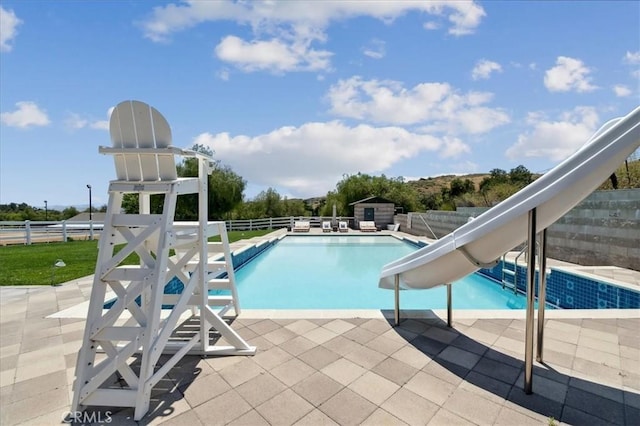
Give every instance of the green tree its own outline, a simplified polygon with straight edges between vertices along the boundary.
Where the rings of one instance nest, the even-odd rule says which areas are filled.
[[[426,210],[438,210],[442,202],[441,196],[436,193],[429,193],[421,196],[420,198],[420,202],[425,209]]]
[[[336,205],[336,212],[337,216],[347,216],[349,211],[343,206],[342,201],[338,192],[334,191],[329,191],[326,196],[324,205],[319,209],[319,215],[324,216],[333,216],[333,206]]]
[[[254,198],[254,202],[260,206],[260,217],[278,217],[282,216],[282,212],[283,208],[281,201],[281,196],[276,190],[272,188],[268,188],[266,191],[262,191]]]
[[[450,186],[450,196],[453,198],[475,191],[475,187],[472,181],[468,179],[463,180],[459,178],[456,178],[451,181]]]
[[[520,165],[510,170],[509,175],[509,182],[515,185],[519,188],[523,188],[529,184],[533,181],[533,177],[531,172],[523,165]]]
[[[282,216],[307,216],[308,214],[307,206],[303,200],[297,199],[289,199],[285,197],[282,202],[283,206],[283,211]]]
[[[417,192],[411,187],[405,184],[403,177],[389,178],[384,175],[378,176],[372,176],[365,174],[359,173],[355,175],[345,175],[341,181],[337,184],[335,192],[327,194],[327,203],[322,212],[332,209],[334,201],[337,207],[338,215],[343,216],[349,216],[353,215],[353,207],[348,205],[356,201],[373,196],[381,197],[392,201],[397,207],[401,207],[406,211],[416,211],[420,205]]]
[[[208,220],[217,220],[230,217],[231,212],[242,202],[246,181],[228,166],[222,164],[215,160],[213,172],[208,176]],[[177,198],[175,220],[197,220],[199,208],[198,194],[186,194]],[[197,177],[199,172],[199,160],[194,157],[188,157],[176,166],[177,176],[182,177]],[[126,213],[138,213],[138,194],[125,194],[122,207]],[[164,195],[156,194],[150,197],[150,207],[151,213],[158,214],[162,212]],[[213,152],[206,146],[196,144],[190,149],[212,157]]]
[[[228,166],[217,163],[217,166],[209,178],[209,217],[212,219],[222,219],[229,218],[233,210],[242,203],[246,182],[242,177],[237,174]]]
[[[71,218],[79,214],[78,210],[74,207],[72,206],[65,208],[62,212],[62,216],[63,220],[66,220]]]

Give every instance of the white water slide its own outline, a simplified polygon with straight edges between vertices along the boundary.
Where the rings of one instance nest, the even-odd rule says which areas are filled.
[[[505,253],[527,240],[529,211],[536,209],[535,228],[541,231],[550,226],[601,185],[640,145],[640,106],[626,116],[609,121],[574,154],[525,188],[446,236],[429,245],[384,266],[380,276],[379,288],[396,289],[396,277],[400,289],[427,289],[451,283],[487,265],[492,265]]]

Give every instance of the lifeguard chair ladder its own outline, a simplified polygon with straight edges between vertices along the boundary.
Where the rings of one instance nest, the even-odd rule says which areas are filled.
[[[171,132],[168,123],[156,109],[139,101],[124,101],[115,108],[110,119],[111,148],[100,147],[100,153],[114,155],[117,178],[109,184],[109,199],[99,250],[83,342],[77,361],[72,410],[77,411],[89,406],[134,407],[134,420],[140,420],[149,409],[151,390],[185,354],[214,355],[252,355],[256,351],[226,323],[222,316],[233,310],[236,315],[240,314],[230,250],[224,222],[207,222],[207,186],[213,163],[208,156],[170,146]],[[195,222],[173,222],[178,195],[199,194],[199,220]],[[197,158],[199,168],[199,177],[177,178],[175,155]],[[139,194],[139,214],[121,214],[123,198],[126,193]],[[178,339],[172,337],[179,321],[199,322],[198,331]],[[162,214],[150,214],[150,194],[162,194],[164,198]],[[185,286],[180,294],[164,295],[165,287],[176,276]],[[140,259],[140,265],[123,265],[124,258],[135,252]],[[209,295],[209,289],[224,288],[229,295]],[[157,363],[163,353],[174,354],[157,369]],[[223,338],[227,346],[212,345],[212,336]],[[208,237],[220,234],[221,243],[208,243]],[[100,360],[96,356],[99,350],[107,357]],[[116,245],[123,243],[125,247],[116,252]],[[140,353],[140,363],[132,356]],[[170,257],[170,250],[174,250],[175,256]]]

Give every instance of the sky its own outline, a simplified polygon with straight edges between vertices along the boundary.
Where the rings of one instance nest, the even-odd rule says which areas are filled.
[[[109,113],[119,102],[132,99],[146,102],[160,111],[171,126],[174,146],[189,148],[198,143],[209,147],[219,161],[247,180],[246,200],[271,187],[290,199],[324,196],[346,175],[361,173],[411,179],[448,174],[484,173],[496,168],[507,171],[521,164],[533,172],[546,172],[580,147],[606,120],[627,114],[640,104],[640,1],[485,1],[263,1],[69,1],[3,0],[0,4],[0,204],[25,203],[37,207],[88,205],[90,184],[94,207],[108,203],[108,182],[116,177],[112,158],[98,153],[98,147],[111,145],[108,129]]]

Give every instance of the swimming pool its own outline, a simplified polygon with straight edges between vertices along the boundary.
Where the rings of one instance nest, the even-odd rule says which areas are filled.
[[[380,271],[383,265],[417,249],[414,245],[390,236],[332,236],[287,236],[236,271],[236,280],[241,306],[246,309],[393,309],[394,295],[392,291],[381,289],[377,286]],[[495,282],[478,274],[472,274],[453,284],[453,308],[458,309],[522,309],[525,305],[525,296],[503,289]],[[403,309],[446,309],[446,287],[424,291],[401,291],[401,305]]]

